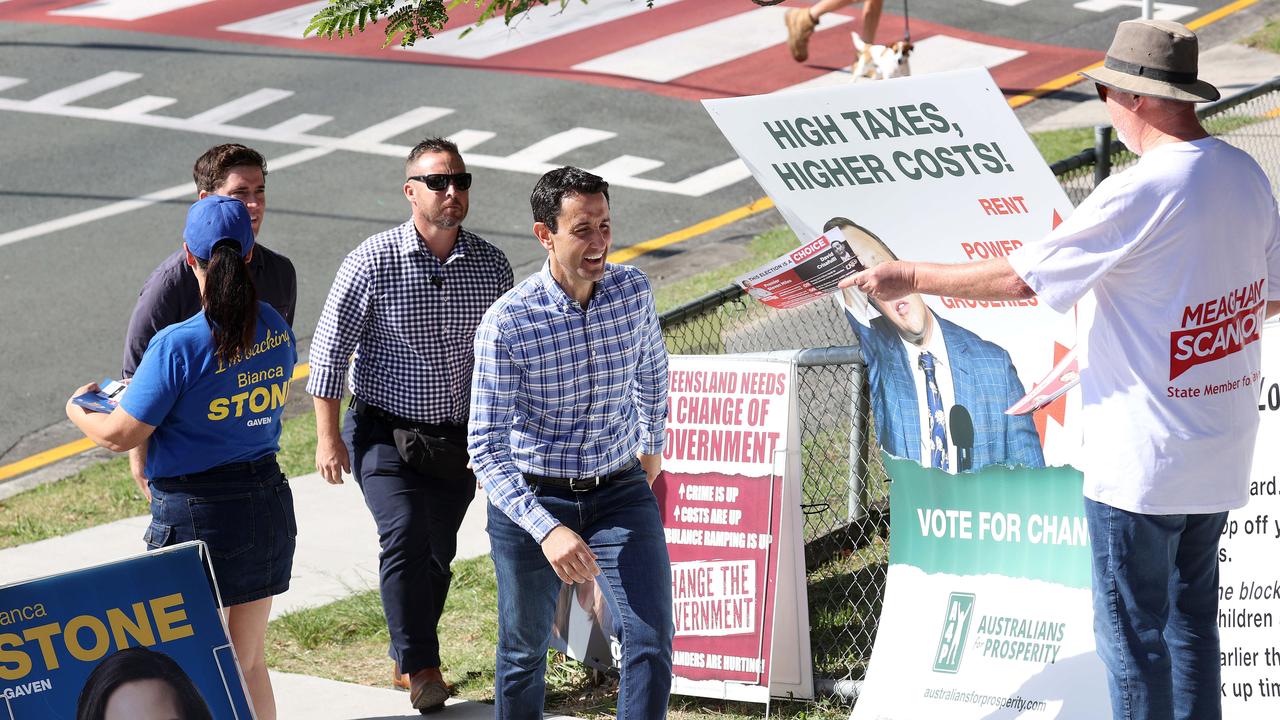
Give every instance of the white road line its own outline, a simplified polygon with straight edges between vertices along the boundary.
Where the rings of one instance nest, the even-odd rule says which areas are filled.
[[[825,88],[842,86],[852,81],[851,70],[847,69],[833,71],[794,85],[782,88],[774,92],[783,92],[800,91],[821,88]]]
[[[991,68],[1026,55],[1025,51],[969,41],[945,35],[934,35],[915,43],[915,48],[910,57],[912,75],[921,75],[944,71],[984,67]]]
[[[1014,7],[1028,2],[1030,0],[983,0],[984,2],[1010,7]]]
[[[746,56],[769,47],[786,42],[787,34],[783,18],[786,9],[782,7],[763,7],[672,34],[575,65],[573,69],[641,79],[656,82],[665,82]],[[831,14],[823,19],[824,28],[850,22],[849,16]]]
[[[305,30],[313,16],[330,3],[326,0],[322,0],[292,7],[268,14],[225,25],[218,27],[219,31],[234,32],[293,39],[302,39]]]
[[[447,139],[456,144],[461,152],[466,152],[486,141],[495,137],[496,133],[488,131],[465,129],[448,136]]]
[[[325,115],[302,113],[268,128],[270,132],[285,134],[298,134],[305,133],[331,121],[334,117]]]
[[[190,119],[145,113],[123,113],[110,109],[69,105],[60,102],[65,90],[43,96],[53,102],[22,101],[0,97],[0,111],[117,123],[234,139],[244,142],[265,142],[305,146],[322,154],[337,150],[402,159],[412,147],[391,142],[395,137],[455,111],[447,108],[418,108],[344,137],[323,136],[301,130],[313,121],[296,119],[282,123],[286,132],[226,123],[194,122]],[[571,150],[617,136],[612,132],[588,128],[576,128],[550,136],[508,156],[467,153],[468,166],[540,176],[557,167],[551,160]],[[677,182],[630,177],[620,177],[613,183],[621,187],[694,197],[700,197],[751,177],[741,161],[734,160],[698,173]],[[467,144],[477,144],[494,136],[488,131],[463,129],[456,134]],[[15,242],[26,229],[0,235],[7,242]],[[638,168],[638,161],[628,161],[633,167]]]
[[[736,159],[691,176],[662,191],[693,197],[699,197],[751,177],[751,172],[742,160]],[[662,183],[640,179],[630,179],[628,186],[643,189],[658,189],[648,187],[647,184],[666,185]]]
[[[491,19],[478,27],[473,25],[444,32],[434,38],[400,50],[467,59],[484,59],[546,41],[560,36],[647,11],[645,0],[594,0],[584,8],[575,1],[563,12],[556,1],[546,6],[539,5],[531,8],[528,14],[514,19],[508,27],[500,17]],[[668,5],[677,0],[661,3]]]
[[[508,156],[509,160],[522,163],[546,163],[572,150],[616,137],[616,133],[589,128],[575,127],[548,137]]]
[[[262,88],[236,99],[210,109],[189,118],[189,121],[196,123],[222,124],[253,112],[274,103],[292,96],[292,91],[270,88]]]
[[[149,95],[145,95],[110,108],[110,112],[124,114],[145,114],[168,106],[176,103],[176,98]]]
[[[53,11],[48,14],[64,16],[89,17],[114,20],[131,21],[142,19],[210,2],[212,0],[99,0]]]
[[[1105,13],[1118,8],[1142,8],[1144,4],[1142,0],[1087,0],[1073,4],[1075,8],[1092,12]],[[1155,2],[1153,6],[1153,19],[1176,21],[1197,11],[1197,7],[1171,3]]]
[[[185,183],[157,191],[129,200],[125,200],[0,234],[0,247],[52,233],[69,229],[171,200],[187,197],[194,201],[196,192],[193,182]],[[270,161],[270,170],[276,171],[327,155],[333,152],[331,148],[307,148]]]
[[[7,76],[0,76],[0,92],[4,91],[23,84],[27,82],[27,79]]]
[[[348,142],[378,144],[455,112],[451,109],[425,106],[416,108],[352,134],[346,138]]]
[[[30,101],[33,104],[49,106],[61,106],[128,83],[143,76],[137,73],[117,71],[111,71],[90,79],[80,82],[40,96]]]
[[[591,169],[592,173],[602,177],[606,180],[612,182],[616,179],[624,177],[633,177],[663,166],[663,161],[629,155],[623,155]]]

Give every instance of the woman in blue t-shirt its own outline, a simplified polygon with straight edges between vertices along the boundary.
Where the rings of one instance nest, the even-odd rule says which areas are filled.
[[[255,244],[249,214],[239,199],[210,195],[191,206],[184,231],[187,260],[200,285],[204,310],[189,319],[156,333],[117,408],[109,414],[94,413],[68,401],[68,417],[95,443],[121,453],[148,441],[146,472],[153,520],[144,537],[150,550],[196,539],[206,542],[234,648],[260,720],[275,720],[275,705],[264,657],[264,638],[273,596],[287,591],[295,547],[296,528],[291,491],[276,462],[283,410],[296,357],[296,341],[289,326],[270,305],[259,302],[247,264]],[[73,397],[98,389],[92,383],[77,390]]]

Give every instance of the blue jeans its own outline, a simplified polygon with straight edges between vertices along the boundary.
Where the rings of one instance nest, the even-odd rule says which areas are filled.
[[[1218,544],[1228,514],[1151,515],[1128,512],[1085,498],[1093,557],[1093,582],[1094,626],[1098,653],[1107,668],[1113,716],[1117,720],[1221,720],[1220,690],[1221,676],[1217,621],[1218,599]]]
[[[672,677],[673,627],[670,564],[657,501],[638,462],[631,473],[593,491],[580,493],[542,486],[533,490],[542,506],[564,525],[579,534],[597,555],[605,589],[621,639],[620,682],[617,718],[632,720],[665,718]],[[545,666],[557,597],[562,584],[531,535],[490,504],[488,511],[488,530],[497,579],[499,632],[495,678],[495,719],[502,720],[542,718],[545,692]]]

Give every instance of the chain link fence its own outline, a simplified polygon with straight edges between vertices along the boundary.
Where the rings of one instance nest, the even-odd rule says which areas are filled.
[[[888,555],[888,483],[875,440],[864,363],[849,323],[834,302],[818,302],[780,314],[749,298],[739,287],[730,286],[665,313],[661,320],[668,351],[673,354],[722,354],[797,350],[802,463],[805,555],[814,674],[819,696],[852,697],[869,661],[884,594]],[[1199,112],[1207,130],[1253,155],[1272,179],[1273,193],[1280,189],[1280,77],[1242,93],[1202,107]],[[1134,164],[1138,157],[1113,138],[1111,127],[1095,129],[1095,146],[1050,166],[1073,204],[1078,204],[1109,174]]]

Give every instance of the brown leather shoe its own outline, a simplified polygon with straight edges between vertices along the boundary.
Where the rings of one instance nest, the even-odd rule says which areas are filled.
[[[800,62],[806,61],[808,57],[808,43],[817,23],[812,19],[808,8],[793,8],[787,10],[785,14],[785,22],[788,33],[788,47],[795,61]]]
[[[405,691],[410,691],[411,687],[411,679],[409,673],[401,673],[398,663],[393,663],[392,682],[394,689]]]
[[[412,707],[425,713],[443,708],[445,702],[451,694],[449,688],[445,683],[439,668],[426,668],[412,674],[410,681],[410,698]]]

